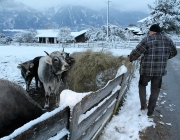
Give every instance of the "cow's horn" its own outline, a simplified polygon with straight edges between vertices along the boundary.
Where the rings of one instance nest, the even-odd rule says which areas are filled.
[[[49,56],[49,52],[48,54],[45,50],[44,52]]]

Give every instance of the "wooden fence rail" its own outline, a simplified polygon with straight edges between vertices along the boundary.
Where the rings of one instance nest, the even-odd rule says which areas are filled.
[[[12,136],[11,139],[18,140],[47,140],[51,138],[65,129],[67,129],[69,133],[62,137],[57,139],[66,140],[66,139],[73,140],[82,140],[97,139],[101,133],[104,127],[109,121],[112,117],[117,111],[121,102],[129,87],[134,71],[137,67],[137,63],[132,63],[133,67],[123,74],[109,81],[105,87],[92,93],[85,96],[81,101],[76,104],[71,112],[68,106],[66,108],[58,112],[54,115],[50,117],[45,120],[33,125],[27,130],[20,134],[16,136]],[[4,136],[3,140],[7,140]]]

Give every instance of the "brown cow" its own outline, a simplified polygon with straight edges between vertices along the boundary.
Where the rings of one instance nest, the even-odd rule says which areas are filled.
[[[31,98],[25,90],[20,86],[14,83],[7,80],[1,79],[0,80],[0,137],[2,137],[8,135],[14,131],[16,129],[26,123],[38,117],[43,114],[43,111],[39,104],[38,104],[34,101]]]

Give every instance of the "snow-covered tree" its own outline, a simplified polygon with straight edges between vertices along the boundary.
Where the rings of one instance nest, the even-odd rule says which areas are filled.
[[[14,43],[15,42],[22,43],[32,43],[37,42],[37,41],[35,37],[37,33],[35,30],[31,29],[29,29],[29,30],[16,33],[13,38]]]
[[[6,37],[5,35],[0,33],[0,44],[10,44],[12,40],[10,37]]]
[[[106,25],[102,25],[100,29],[96,28],[92,28],[87,31],[85,35],[88,39],[90,41],[106,41],[107,37],[107,27]],[[120,27],[115,25],[109,25],[108,28],[108,34],[109,32],[108,40],[111,41],[118,41],[125,40],[126,38],[124,34],[124,30]]]
[[[125,30],[120,27],[115,25],[109,25],[109,40],[112,41],[117,41],[126,40],[126,38],[124,34],[125,32],[123,31]]]
[[[106,39],[106,33],[105,33],[101,30],[97,28],[91,27],[93,28],[91,28],[85,33],[85,37],[89,40],[88,41],[92,42],[90,41],[105,41]]]
[[[73,36],[71,34],[71,29],[67,27],[63,27],[59,29],[57,40],[61,43],[75,42],[75,40]]]
[[[4,34],[0,33],[0,38],[4,38],[6,36]]]
[[[150,16],[150,17],[145,20],[144,21],[141,25],[140,25],[142,29],[148,31],[149,27],[153,24],[159,24],[163,31],[167,33],[180,33],[180,1],[178,0],[160,0],[162,1],[158,1],[158,2],[154,7],[149,5],[148,5],[151,11]]]
[[[11,38],[8,36],[9,37],[5,37],[0,39],[0,44],[11,44],[12,38]]]
[[[13,38],[14,43],[15,42],[18,42],[19,44],[23,43],[23,32],[19,32],[15,34]]]
[[[36,38],[34,37],[37,35],[37,31],[33,29],[29,29],[24,35],[24,40],[22,41],[29,43],[37,42]]]

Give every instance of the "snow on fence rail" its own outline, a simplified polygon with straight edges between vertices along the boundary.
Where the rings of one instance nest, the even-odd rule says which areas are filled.
[[[112,80],[109,81],[105,87],[92,93],[87,95],[78,103],[74,106],[73,110],[70,111],[69,107],[64,108],[63,110],[58,108],[52,111],[51,116],[44,120],[40,121],[35,121],[42,118],[42,116],[32,121],[36,123],[34,123],[28,128],[26,128],[26,124],[23,126],[14,131],[21,129],[25,130],[22,133],[14,135],[13,133],[6,137],[2,138],[2,140],[7,140],[11,139],[16,140],[52,140],[56,139],[65,140],[69,139],[70,140],[78,140],[78,139],[82,140],[97,139],[101,133],[104,127],[109,121],[112,117],[117,111],[122,100],[128,89],[134,72],[137,67],[137,63],[132,63],[133,67],[129,68],[127,72],[123,74],[118,76]]]

